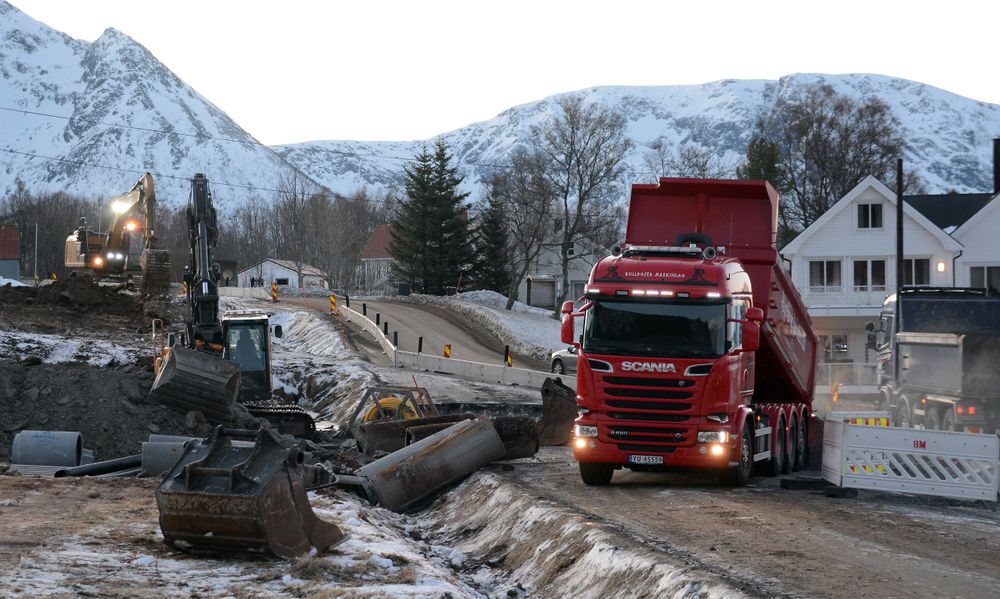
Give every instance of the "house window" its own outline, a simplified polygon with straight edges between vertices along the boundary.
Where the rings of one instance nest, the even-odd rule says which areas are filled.
[[[1000,290],[1000,266],[975,266],[970,268],[970,286],[978,288],[991,288],[994,290]]]
[[[929,259],[925,258],[921,259],[904,259],[904,275],[903,284],[911,286],[925,286],[930,284],[930,274]]]
[[[882,211],[882,203],[876,203],[874,204],[858,204],[858,229],[881,229],[883,226]]]
[[[841,284],[841,261],[809,261],[809,267],[810,271],[809,280],[810,289],[814,291],[839,291]]]
[[[874,291],[885,291],[885,260],[854,260],[854,290],[859,292]]]
[[[290,283],[288,278],[277,278],[276,280],[275,278],[275,283],[280,286],[286,286]]]

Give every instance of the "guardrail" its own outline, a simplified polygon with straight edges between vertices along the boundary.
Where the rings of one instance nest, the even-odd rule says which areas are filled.
[[[338,310],[346,320],[355,324],[373,336],[396,367],[453,375],[486,383],[528,386],[541,388],[544,380],[556,376],[550,373],[491,364],[440,357],[426,354],[398,350],[380,328],[366,316],[343,305]],[[564,384],[574,389],[576,388],[576,377],[563,375],[558,375]]]
[[[822,478],[838,486],[861,489],[901,492],[966,499],[997,501],[998,481],[1000,477],[1000,437],[992,435],[859,425],[828,419],[824,424]]]

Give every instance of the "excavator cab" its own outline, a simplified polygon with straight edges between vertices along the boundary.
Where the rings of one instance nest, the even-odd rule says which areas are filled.
[[[241,375],[241,383],[238,399],[241,403],[270,400],[272,386],[271,371],[271,346],[268,319],[266,314],[225,315],[222,321],[224,342],[223,358],[238,363]],[[275,327],[275,336],[281,337],[281,325]]]

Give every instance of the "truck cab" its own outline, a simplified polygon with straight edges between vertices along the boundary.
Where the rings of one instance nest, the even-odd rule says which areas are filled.
[[[774,474],[804,466],[816,357],[816,340],[804,305],[778,262],[774,244],[778,196],[766,182],[661,178],[659,185],[636,185],[632,188],[626,238],[616,251],[596,264],[585,289],[585,304],[575,313],[572,301],[563,304],[563,341],[578,346],[577,402],[580,414],[574,430],[574,454],[585,484],[608,484],[615,469],[691,468],[716,471],[739,485],[746,482],[755,463],[767,461]],[[583,317],[583,335],[574,340],[574,319]]]

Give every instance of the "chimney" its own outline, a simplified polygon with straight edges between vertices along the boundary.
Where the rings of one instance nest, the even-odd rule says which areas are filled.
[[[995,138],[993,141],[993,170],[994,186],[993,193],[996,194],[1000,193],[1000,138]]]

